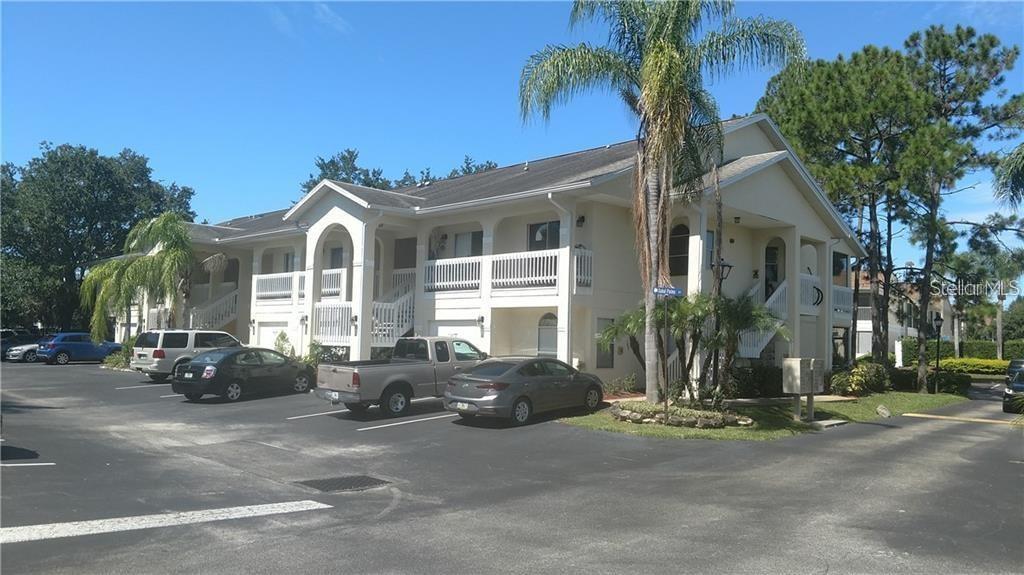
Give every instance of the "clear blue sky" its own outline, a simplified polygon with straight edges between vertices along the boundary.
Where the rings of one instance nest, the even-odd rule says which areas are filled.
[[[505,164],[629,139],[634,129],[626,111],[608,94],[594,94],[555,111],[549,124],[520,122],[516,86],[523,61],[546,44],[604,40],[601,30],[569,31],[565,3],[175,3],[27,4],[3,2],[2,9],[2,158],[20,165],[38,153],[38,142],[85,144],[110,155],[127,146],[150,157],[157,178],[192,186],[198,191],[193,204],[201,219],[215,220],[286,207],[299,196],[299,185],[313,169],[313,157],[355,147],[367,167],[382,167],[391,178],[429,166],[444,175],[467,154]],[[870,43],[899,47],[908,34],[932,24],[968,24],[999,36],[1007,44],[1024,44],[1024,3],[930,3],[748,2],[739,4],[740,13],[789,19],[803,32],[812,58],[834,58]],[[772,72],[741,73],[711,87],[725,116],[750,113]],[[995,210],[986,173],[966,180],[980,185],[948,202],[949,215],[973,217]],[[1023,61],[1007,81],[1012,91],[1024,88]],[[918,260],[916,250],[901,244],[896,258]]]

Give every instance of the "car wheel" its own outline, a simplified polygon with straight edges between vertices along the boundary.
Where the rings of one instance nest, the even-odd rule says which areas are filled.
[[[380,406],[386,415],[390,417],[396,417],[406,414],[411,405],[409,393],[400,387],[391,387],[386,390],[382,396]]]
[[[55,362],[59,365],[67,365],[70,361],[70,356],[67,352],[58,352],[55,356]]]
[[[22,361],[26,363],[33,363],[37,360],[37,355],[35,351],[27,351],[23,354]]]
[[[602,400],[602,393],[601,388],[595,385],[587,389],[584,402],[585,408],[590,411],[596,411]]]
[[[512,425],[517,426],[523,425],[528,422],[532,414],[532,407],[528,399],[524,398],[519,398],[513,403],[510,418]]]
[[[1003,403],[1002,408],[1003,412],[1006,413],[1015,413],[1016,411],[1011,404],[1005,403]]]
[[[226,386],[222,397],[231,402],[237,401],[242,397],[243,391],[241,382],[237,381],[232,381]]]
[[[293,384],[293,390],[297,393],[304,393],[309,391],[310,387],[310,382],[308,374],[304,373],[299,373],[296,377]]]
[[[186,399],[193,402],[198,401],[202,398],[203,394],[199,393],[187,393],[183,395],[187,398]]]
[[[356,414],[364,414],[369,409],[369,405],[362,403],[344,403],[345,408],[350,412]]]
[[[157,382],[163,382],[168,378],[168,374],[148,374],[148,376],[152,381]]]

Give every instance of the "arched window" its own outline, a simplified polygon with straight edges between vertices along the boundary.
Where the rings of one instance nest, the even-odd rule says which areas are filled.
[[[690,233],[687,226],[681,224],[674,226],[671,230],[669,240],[669,267],[671,276],[683,276],[687,275],[688,263],[689,237]]]
[[[538,336],[537,353],[541,356],[557,356],[557,326],[558,322],[556,314],[550,313],[546,313],[540,319],[538,323]]]

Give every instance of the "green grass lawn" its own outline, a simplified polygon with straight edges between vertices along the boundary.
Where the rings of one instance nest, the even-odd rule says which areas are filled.
[[[667,426],[658,424],[635,424],[616,420],[605,410],[590,414],[563,418],[558,421],[588,429],[626,433],[640,436],[664,438],[765,441],[788,437],[811,430],[809,424],[793,421],[790,406],[770,407],[743,407],[736,409],[739,414],[751,417],[756,423],[750,427],[729,427],[718,429],[703,429]],[[816,419],[841,419],[853,422],[865,422],[881,418],[875,411],[879,404],[886,406],[893,415],[925,411],[965,401],[965,397],[950,394],[928,395],[909,392],[890,392],[870,396],[847,402],[817,403],[815,407]]]
[[[717,429],[702,429],[683,427],[675,427],[657,424],[636,424],[618,421],[611,417],[606,409],[592,414],[563,418],[561,422],[589,429],[626,433],[648,437],[692,439],[741,440],[763,441],[792,436],[811,429],[807,424],[793,421],[791,412],[788,408],[774,407],[749,407],[736,410],[741,415],[746,415],[754,419],[755,423],[752,427],[729,427]]]
[[[831,418],[847,420],[853,422],[873,421],[880,418],[876,411],[877,405],[884,405],[894,416],[906,413],[921,412],[962,402],[967,401],[966,397],[950,394],[922,394],[914,392],[902,392],[892,391],[887,393],[872,395],[849,402],[815,403],[815,419]]]

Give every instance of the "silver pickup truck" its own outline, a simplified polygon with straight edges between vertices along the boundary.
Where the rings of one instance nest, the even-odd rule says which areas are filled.
[[[317,396],[334,404],[343,403],[352,413],[362,413],[376,403],[387,416],[399,416],[408,412],[412,397],[441,397],[451,376],[487,358],[487,355],[465,340],[448,337],[411,337],[397,340],[390,360],[351,361],[336,364],[320,363],[317,374]]]

